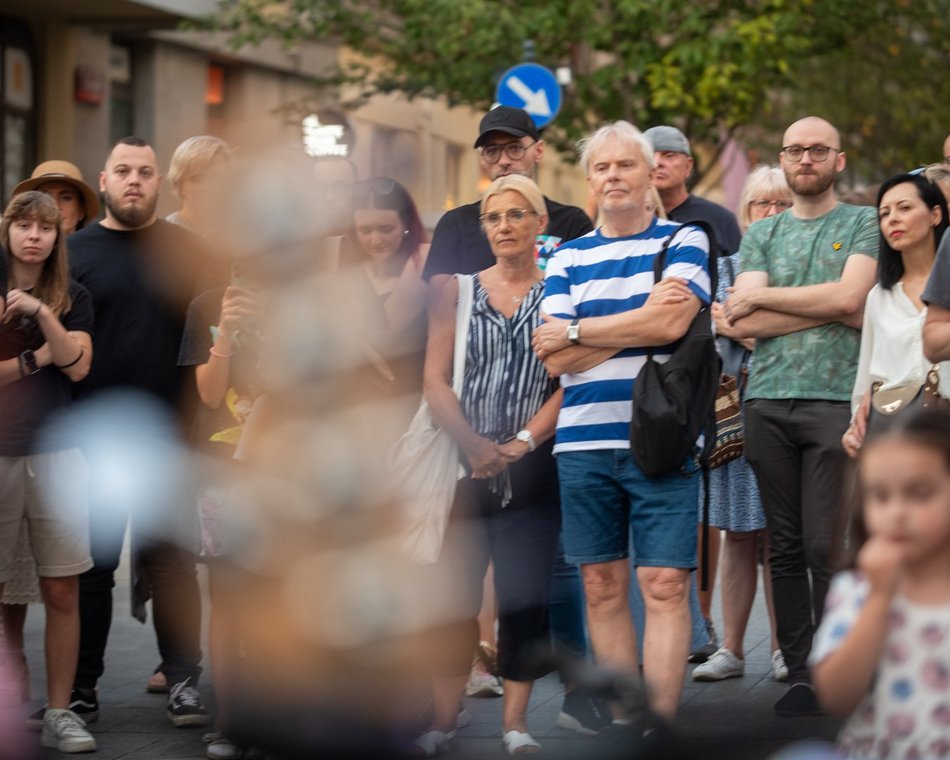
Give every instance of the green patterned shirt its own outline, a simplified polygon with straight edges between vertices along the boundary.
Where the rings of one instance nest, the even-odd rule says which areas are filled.
[[[817,219],[798,219],[789,211],[755,222],[744,236],[740,249],[740,272],[767,272],[769,287],[799,287],[839,281],[849,255],[864,254],[877,260],[879,232],[875,208],[839,203],[832,211]],[[860,343],[860,332],[839,322],[832,322],[821,326],[778,337],[757,340],[754,363],[747,388],[746,398],[783,399],[850,400],[857,366]]]

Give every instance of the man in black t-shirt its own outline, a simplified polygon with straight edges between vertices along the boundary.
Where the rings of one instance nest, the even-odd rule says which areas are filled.
[[[188,304],[196,291],[201,271],[209,264],[199,237],[181,227],[155,218],[161,177],[153,149],[140,138],[125,138],[114,146],[100,175],[100,190],[105,197],[106,217],[76,233],[69,240],[71,274],[90,291],[96,316],[95,362],[79,391],[80,398],[93,397],[110,390],[129,389],[144,393],[167,407],[170,415],[181,414],[185,399],[186,375],[178,366],[177,358]],[[165,539],[142,535],[142,527],[134,516],[131,525],[136,564],[141,569],[153,602],[153,618],[164,671],[170,690],[166,713],[175,726],[204,725],[209,720],[196,688],[199,673],[201,612],[193,552]],[[73,696],[76,711],[88,721],[98,716],[96,684],[104,669],[104,654],[111,622],[113,576],[119,561],[128,516],[97,505],[94,493],[91,505],[91,541],[94,567],[80,576],[81,643]],[[173,483],[168,486],[168,503],[161,516],[148,515],[149,523],[178,526],[194,519],[194,507],[175,502]]]
[[[717,256],[728,256],[738,251],[741,240],[741,233],[735,215],[723,206],[689,193],[686,185],[694,166],[689,141],[683,133],[674,127],[665,125],[650,128],[643,133],[654,147],[655,174],[653,183],[659,194],[669,219],[679,222],[704,221],[711,225],[718,245]]]
[[[498,106],[483,117],[475,145],[483,172],[492,180],[510,174],[521,174],[535,180],[544,152],[544,144],[532,119],[524,110],[505,106]],[[445,212],[436,226],[422,277],[436,290],[455,273],[471,274],[494,265],[496,261],[479,223],[480,201]],[[593,229],[590,219],[583,210],[544,198],[548,208],[549,220],[545,234],[538,236],[539,266],[543,269],[547,259],[560,243],[582,236]]]

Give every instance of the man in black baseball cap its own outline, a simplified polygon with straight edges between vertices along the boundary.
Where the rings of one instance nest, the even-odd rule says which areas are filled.
[[[528,113],[521,109],[500,105],[486,113],[480,122],[479,135],[473,146],[478,151],[481,170],[490,181],[509,174],[520,174],[536,180],[538,167],[544,155],[544,143],[534,122]],[[456,273],[470,274],[494,265],[495,259],[479,223],[479,201],[446,212],[436,226],[423,274],[433,294]],[[579,237],[592,230],[591,221],[584,211],[576,207],[563,205],[546,198],[549,216],[548,228],[538,241],[539,263],[542,268],[546,259],[561,242]]]
[[[491,110],[482,118],[479,128],[479,136],[474,145],[476,149],[481,147],[487,143],[493,132],[497,132],[518,137],[529,137],[536,142],[540,141],[538,130],[534,122],[528,114],[522,109],[505,106],[498,106]]]

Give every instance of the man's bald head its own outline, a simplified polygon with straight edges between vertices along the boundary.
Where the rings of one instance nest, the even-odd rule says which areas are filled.
[[[803,145],[822,144],[840,151],[841,140],[839,132],[831,123],[821,117],[809,116],[798,120],[788,127],[783,138],[783,146],[798,144]]]
[[[950,134],[948,134],[943,146],[944,161],[950,163]]]

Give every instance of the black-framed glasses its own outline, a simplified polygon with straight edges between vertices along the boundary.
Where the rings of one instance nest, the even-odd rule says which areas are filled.
[[[485,158],[488,163],[495,163],[499,161],[503,151],[510,160],[521,160],[526,154],[527,150],[538,141],[534,140],[526,146],[519,141],[502,144],[487,145],[480,148],[481,155]]]
[[[489,228],[493,228],[499,226],[504,218],[510,223],[519,223],[524,220],[527,216],[532,215],[537,216],[538,212],[526,209],[517,208],[510,209],[505,212],[490,212],[479,216],[479,220],[484,227]]]
[[[810,156],[812,161],[819,163],[824,162],[828,157],[831,151],[840,152],[840,150],[828,146],[820,145],[805,146],[793,145],[783,147],[782,150],[788,160],[794,163],[801,161],[806,151]]]
[[[793,204],[791,200],[772,200],[760,199],[749,201],[750,205],[760,210],[765,211],[774,206],[777,212],[780,212],[791,208]]]

